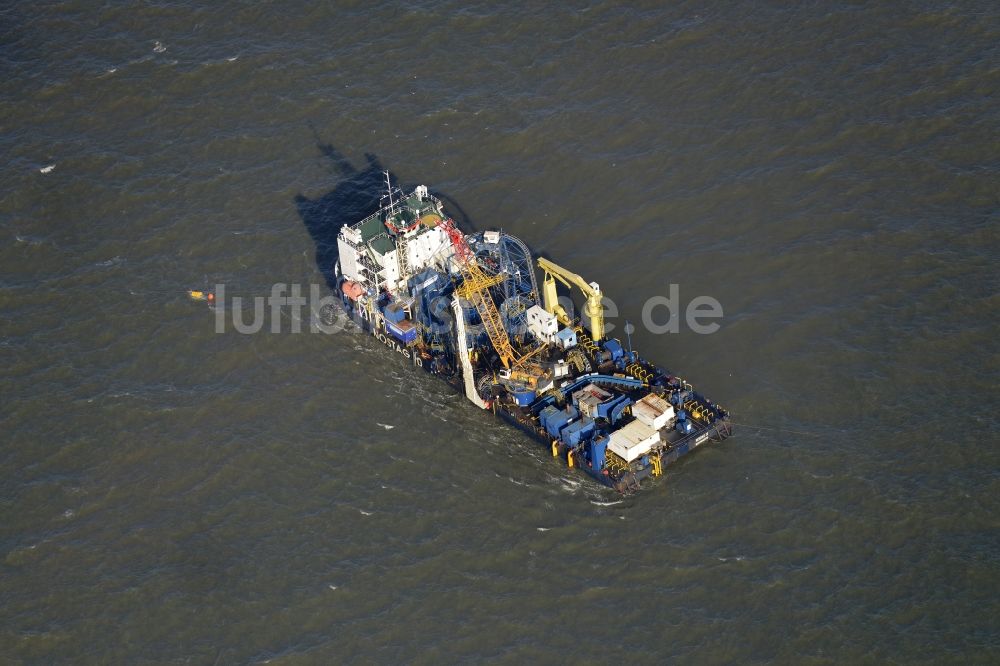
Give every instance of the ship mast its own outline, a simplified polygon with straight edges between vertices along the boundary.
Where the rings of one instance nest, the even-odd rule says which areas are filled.
[[[397,208],[397,204],[393,196],[393,189],[391,185],[390,173],[387,170],[383,172],[385,179],[387,189],[388,205],[386,206],[387,210],[387,220],[391,220],[395,216],[398,211]]]
[[[395,243],[400,285],[405,285],[406,280],[410,277],[410,268],[408,258],[408,250],[405,235],[405,230],[401,229],[396,233]],[[394,197],[389,173],[387,170],[383,172],[386,184],[388,201],[386,217],[386,222],[390,222],[395,225],[394,219],[398,212],[397,203]]]

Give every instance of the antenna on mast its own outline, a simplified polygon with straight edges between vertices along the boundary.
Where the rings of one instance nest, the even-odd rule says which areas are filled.
[[[396,207],[397,203],[393,196],[393,190],[390,177],[388,170],[383,171],[387,188],[388,206],[388,218],[390,219],[394,217],[398,211]]]

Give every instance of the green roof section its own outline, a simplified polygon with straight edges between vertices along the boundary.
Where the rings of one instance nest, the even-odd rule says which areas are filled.
[[[377,214],[363,221],[360,227],[362,242],[366,243],[380,234],[386,234],[386,229]]]
[[[376,236],[369,242],[369,246],[373,249],[372,250],[380,255],[384,255],[395,249],[395,245],[383,231],[382,235]]]

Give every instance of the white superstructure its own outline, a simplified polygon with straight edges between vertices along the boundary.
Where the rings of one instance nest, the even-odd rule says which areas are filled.
[[[406,283],[413,276],[428,268],[445,269],[453,252],[448,236],[439,224],[442,220],[442,204],[438,199],[428,194],[426,186],[419,186],[405,198],[398,189],[392,191],[387,203],[376,213],[356,224],[343,226],[338,236],[338,249],[341,272],[345,279],[359,283],[367,293],[374,294],[384,290],[394,294],[406,292]]]

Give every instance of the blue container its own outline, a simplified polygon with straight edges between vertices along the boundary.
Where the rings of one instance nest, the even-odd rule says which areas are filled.
[[[557,414],[561,412],[560,409],[552,405],[548,405],[539,412],[539,421],[541,426],[551,433],[549,426],[551,419]]]
[[[513,393],[514,399],[518,405],[524,407],[529,405],[536,399],[536,392],[531,390],[527,390],[523,391],[517,391]]]
[[[560,410],[553,408],[553,411],[549,413],[543,424],[550,436],[556,438],[560,436],[560,431],[572,420],[579,416],[578,410],[572,406],[568,406],[566,411]],[[541,414],[545,415],[550,408],[546,407]]]
[[[398,324],[406,318],[406,314],[402,307],[396,302],[388,304],[384,310],[385,319],[390,322]]]
[[[593,420],[588,418],[584,418],[565,427],[561,432],[560,437],[564,443],[571,447],[576,446],[593,435],[595,428],[595,424]]]
[[[412,322],[406,321],[397,324],[387,320],[386,325],[387,331],[397,339],[406,344],[408,344],[416,340],[417,335],[417,331]]]

